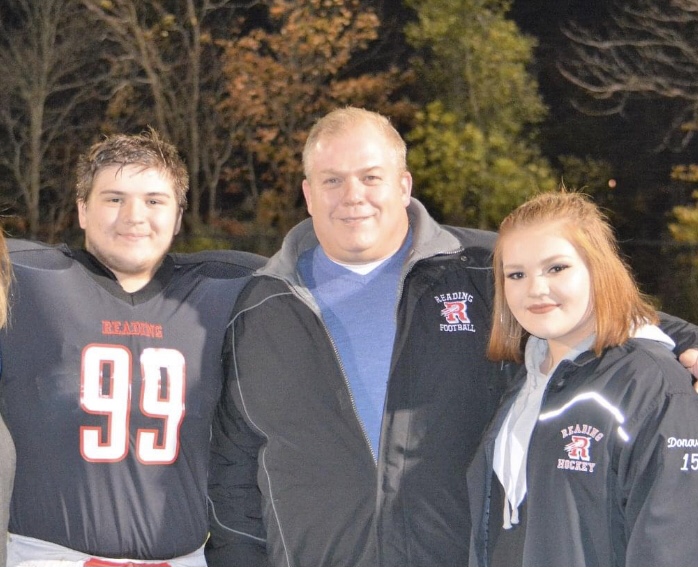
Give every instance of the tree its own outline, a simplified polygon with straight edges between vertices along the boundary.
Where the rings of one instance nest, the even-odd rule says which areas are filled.
[[[593,28],[569,22],[562,32],[571,41],[568,53],[558,61],[558,71],[573,85],[578,88],[581,96],[573,101],[577,109],[588,115],[614,115],[633,116],[637,111],[637,105],[661,102],[668,118],[660,140],[656,144],[656,151],[669,148],[678,151],[686,149],[694,138],[698,123],[698,0],[672,0],[665,2],[654,0],[632,0],[613,3],[609,10],[609,16]],[[692,166],[675,166],[673,179],[687,181],[681,171],[688,171]]]
[[[613,3],[609,10],[609,17],[593,28],[570,22],[563,31],[571,43],[568,55],[558,61],[558,70],[568,81],[579,89],[581,95],[575,102],[577,108],[585,114],[635,116],[640,106],[646,114],[650,104],[660,105],[667,116],[660,138],[655,143],[656,150],[670,149],[680,151],[687,149],[694,139],[698,124],[698,0],[633,0]],[[671,291],[679,290],[675,283],[690,284],[692,292],[683,294],[684,298],[695,297],[696,280],[694,244],[698,242],[698,210],[694,201],[672,208],[673,221],[669,225],[669,232],[676,243],[671,247],[663,244],[662,253],[666,254],[666,261],[657,265],[655,251],[651,268],[656,272],[666,267],[672,282]],[[671,176],[673,193],[698,181],[695,164],[673,165]],[[698,312],[695,299],[692,306],[684,301],[680,308],[681,313]]]
[[[362,71],[364,58],[370,58],[378,36],[380,22],[375,12],[357,0],[309,0],[299,3],[288,0],[272,0],[262,26],[253,27],[248,34],[227,41],[224,72],[227,78],[227,96],[221,104],[231,123],[241,126],[233,132],[248,161],[231,175],[248,183],[248,205],[255,211],[258,224],[272,228],[282,234],[306,214],[299,197],[302,178],[301,153],[307,133],[315,120],[333,108],[344,105],[365,106],[388,114],[398,121],[413,114],[413,107],[393,96],[409,77],[394,68],[367,73]]]
[[[26,220],[26,233],[33,238],[41,237],[51,240],[67,223],[74,206],[74,196],[65,182],[75,154],[79,151],[81,142],[96,125],[87,118],[91,113],[77,114],[95,98],[95,84],[102,78],[94,60],[94,37],[89,20],[80,11],[79,3],[73,0],[12,0],[4,7],[4,17],[0,25],[0,68],[4,69],[0,87],[0,166],[9,172],[12,185],[7,192],[8,200],[20,202],[20,207],[13,206]]]
[[[673,292],[669,295],[668,308],[674,312],[681,313],[684,318],[691,321],[698,321],[698,303],[695,299],[698,295],[698,232],[698,190],[693,190],[692,195],[692,203],[684,206],[677,206],[672,209],[673,222],[669,222],[669,230],[673,240],[677,243],[670,258],[670,268],[668,272],[669,287]],[[694,165],[675,167],[672,173],[672,179],[693,186],[698,182],[698,166]]]
[[[672,213],[675,220],[669,224],[669,229],[672,236],[677,242],[693,244],[698,244],[698,208],[696,205],[698,202],[698,190],[694,190],[691,195],[693,200],[691,204],[683,206],[677,206],[673,208]],[[698,185],[698,165],[692,164],[675,166],[672,171],[672,180],[692,186]],[[698,267],[698,258],[693,260]]]
[[[205,194],[208,201],[207,216],[211,219],[217,215],[217,192],[223,167],[232,155],[233,145],[228,130],[232,127],[219,112],[218,101],[224,92],[220,62],[221,49],[216,39],[230,33],[237,9],[254,5],[257,0],[152,0],[146,3],[135,0],[82,0],[87,9],[102,23],[112,44],[110,49],[103,52],[108,59],[112,74],[109,115],[113,128],[127,130],[151,124],[177,146],[184,155],[190,174],[189,211],[187,217],[194,233],[201,228]]]
[[[693,138],[695,128],[685,126],[698,123],[698,2],[694,0],[671,0],[665,3],[654,0],[626,0],[612,4],[608,18],[594,29],[570,22],[563,31],[571,43],[570,53],[559,60],[558,67],[561,74],[587,97],[585,101],[577,101],[577,107],[588,114],[617,114],[625,112],[633,100],[664,100],[673,102],[674,116],[667,130],[666,144],[672,140],[684,146]]]
[[[506,18],[511,2],[507,0],[408,0],[408,4],[416,11],[417,21],[407,25],[406,32],[409,42],[422,53],[415,63],[421,84],[427,86],[423,95],[431,102],[417,116],[415,128],[407,136],[411,143],[410,166],[416,181],[416,190],[439,211],[446,221],[486,228],[495,228],[504,215],[535,191],[552,189],[555,184],[550,166],[542,156],[535,140],[536,127],[545,117],[546,109],[537,91],[537,84],[526,68],[532,63],[534,40],[521,34],[514,23]]]

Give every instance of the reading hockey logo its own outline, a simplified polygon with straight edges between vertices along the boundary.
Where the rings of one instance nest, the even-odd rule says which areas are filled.
[[[473,296],[466,292],[454,292],[434,296],[435,301],[442,307],[440,314],[446,321],[439,325],[439,330],[443,332],[458,332],[460,331],[475,332],[475,327],[472,323],[468,315],[468,306],[473,300]]]
[[[581,425],[577,424],[561,430],[561,437],[568,441],[564,448],[568,457],[567,459],[558,459],[557,468],[559,469],[593,473],[597,463],[591,461],[591,455],[592,441],[599,441],[605,436],[597,428],[584,424]]]

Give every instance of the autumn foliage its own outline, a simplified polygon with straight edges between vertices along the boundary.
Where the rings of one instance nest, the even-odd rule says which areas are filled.
[[[230,121],[238,125],[235,139],[249,158],[233,174],[251,182],[251,196],[259,224],[276,227],[284,232],[304,216],[304,209],[299,199],[302,177],[301,152],[307,133],[315,120],[332,109],[344,105],[362,106],[386,113],[398,120],[409,117],[413,111],[412,105],[394,98],[411,76],[393,67],[381,72],[363,73],[358,67],[358,62],[378,37],[380,22],[374,10],[363,8],[360,0],[310,0],[303,2],[276,0],[270,3],[267,23],[225,43],[223,72],[227,80],[227,93],[220,105]]]

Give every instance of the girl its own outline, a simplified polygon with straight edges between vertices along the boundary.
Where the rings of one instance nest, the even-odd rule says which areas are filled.
[[[488,353],[493,360],[525,362],[501,402],[468,473],[473,528],[471,564],[481,566],[583,566],[600,565],[673,566],[695,564],[698,550],[693,523],[698,492],[698,402],[687,371],[673,358],[671,340],[654,326],[658,315],[641,295],[620,255],[610,226],[597,207],[580,194],[562,192],[541,194],[512,212],[502,223],[494,253],[495,297],[494,318]]]

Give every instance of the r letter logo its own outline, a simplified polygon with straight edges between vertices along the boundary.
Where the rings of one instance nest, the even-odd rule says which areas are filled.
[[[443,303],[444,308],[441,313],[449,324],[466,323],[470,323],[467,313],[467,305],[465,301],[448,301]]]
[[[460,291],[433,296],[436,302],[441,307],[440,314],[446,322],[439,325],[439,330],[443,332],[460,332],[464,331],[471,332],[475,332],[475,327],[472,323],[468,313],[468,307],[473,301],[473,296],[466,292]]]

